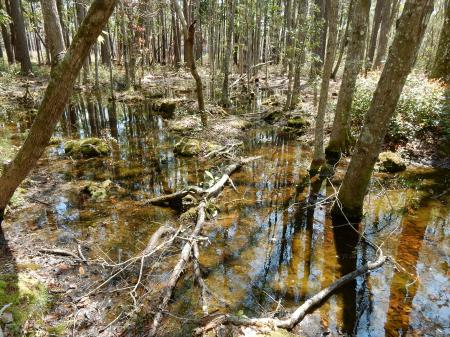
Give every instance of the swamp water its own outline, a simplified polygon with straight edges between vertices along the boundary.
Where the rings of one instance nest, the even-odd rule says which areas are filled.
[[[211,297],[210,308],[248,316],[266,316],[277,308],[282,312],[293,308],[346,273],[376,258],[373,248],[358,237],[354,229],[347,225],[334,226],[328,214],[334,187],[329,181],[310,183],[306,171],[310,161],[309,147],[289,136],[267,126],[252,130],[244,143],[242,156],[264,156],[231,175],[237,191],[228,186],[219,198],[217,219],[209,222],[203,232],[209,239],[200,245],[200,261],[207,286],[228,303],[227,309]],[[138,202],[146,198],[179,190],[188,185],[197,185],[208,179],[205,169],[218,176],[217,162],[175,157],[172,149],[179,137],[166,131],[164,119],[150,111],[147,105],[133,107],[118,103],[114,106],[100,100],[82,100],[67,108],[65,122],[59,127],[57,135],[72,138],[93,136],[115,138],[112,154],[108,158],[73,161],[64,157],[62,145],[49,150],[37,171],[45,171],[62,185],[35,194],[48,200],[53,209],[37,214],[31,210],[19,218],[14,225],[24,225],[32,219],[40,234],[51,244],[62,245],[76,238],[94,244],[102,252],[115,260],[128,258],[140,252],[145,246],[149,237],[162,223],[177,225],[178,213],[168,208],[153,206],[141,207]],[[445,193],[450,177],[449,172],[429,169],[415,169],[381,182],[375,179],[365,207],[366,216],[362,224],[353,224],[369,240],[382,247],[384,254],[392,257],[398,265],[391,263],[353,282],[333,295],[307,319],[318,329],[310,335],[325,333],[364,336],[450,336],[450,307],[448,274],[449,256],[448,197]],[[191,278],[183,278],[178,284],[170,310],[174,316],[161,328],[168,332],[167,336],[187,336],[194,325],[189,318],[202,316],[200,293]],[[102,182],[109,179],[115,187],[104,200],[92,200],[63,185],[91,181]],[[123,308],[130,304],[130,296],[123,296]],[[161,281],[168,278],[170,270],[157,276]],[[21,131],[16,124],[9,127],[12,133]]]

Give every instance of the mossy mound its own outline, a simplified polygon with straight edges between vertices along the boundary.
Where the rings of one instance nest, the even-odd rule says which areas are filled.
[[[87,158],[105,156],[110,154],[111,150],[107,142],[101,139],[93,137],[80,140],[70,140],[64,143],[64,149],[66,154],[75,157],[83,157]]]
[[[248,121],[243,119],[237,118],[235,118],[231,120],[226,124],[230,127],[242,130],[248,129],[251,125],[252,124]]]
[[[108,179],[100,183],[98,182],[91,182],[82,190],[94,199],[97,200],[101,200],[105,199],[108,193],[108,191],[112,184],[111,180]]]
[[[309,122],[303,118],[301,117],[292,117],[288,119],[287,126],[292,128],[301,129],[306,127],[309,126]]]
[[[283,116],[283,111],[279,110],[275,110],[268,112],[263,118],[264,121],[270,124],[272,124],[280,120]]]
[[[204,141],[200,141],[196,139],[192,138],[183,138],[175,145],[174,152],[177,155],[188,157],[196,156],[203,152],[207,153],[213,151],[217,150],[222,147],[217,144],[209,142]]]
[[[183,138],[175,145],[174,152],[178,155],[185,156],[189,157],[197,155],[201,152],[201,144],[199,140],[190,138]]]
[[[387,151],[388,152],[383,152],[379,154],[378,161],[378,169],[383,172],[394,173],[398,172],[403,171],[406,169],[406,165],[404,160],[403,160],[399,154],[393,152]]]
[[[180,119],[169,121],[168,129],[173,132],[186,133],[193,131],[197,129],[201,129],[201,122],[199,118],[192,116],[187,116],[187,117]]]
[[[47,289],[43,284],[35,280],[20,274],[16,275],[10,274],[0,275],[0,307],[7,303],[12,305],[6,309],[1,318],[0,325],[3,325],[2,329],[6,336],[17,336],[22,335],[21,328],[25,321],[41,318],[44,311],[47,309],[51,299]]]
[[[55,146],[60,145],[63,141],[63,139],[58,137],[51,137],[50,142],[49,140],[49,145],[51,145]]]

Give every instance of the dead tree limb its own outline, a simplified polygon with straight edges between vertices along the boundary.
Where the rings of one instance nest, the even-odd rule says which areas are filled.
[[[172,296],[172,294],[177,282],[185,268],[190,256],[192,248],[193,243],[195,239],[200,233],[202,228],[205,221],[205,208],[206,204],[203,200],[198,207],[198,213],[197,222],[195,227],[191,235],[191,241],[186,242],[184,246],[180,255],[180,258],[173,271],[171,275],[168,283],[166,287],[165,294],[158,308],[158,311],[154,317],[152,325],[149,336],[155,336],[160,323],[164,312]]]
[[[62,249],[49,249],[41,248],[43,249],[39,249],[39,251],[40,253],[56,255],[61,256],[71,257],[77,260],[82,260],[78,255],[70,251]]]
[[[198,197],[208,198],[217,196],[222,189],[225,184],[230,178],[231,174],[235,172],[239,168],[243,165],[250,162],[260,158],[260,156],[252,157],[244,158],[235,163],[229,165],[223,170],[223,174],[221,178],[211,187],[207,189],[203,189],[199,187],[195,186],[191,186],[184,190],[161,196],[156,197],[148,200],[144,202],[144,205],[152,204],[162,206],[171,205],[175,203],[181,203],[181,199],[189,194],[193,194]]]
[[[192,249],[193,256],[192,261],[193,259],[194,272],[196,279],[196,281],[200,287],[201,290],[202,308],[204,315],[208,315],[208,302],[207,300],[208,288],[203,278],[202,278],[200,266],[198,259],[199,259],[199,250],[198,245],[196,241],[194,241],[193,244],[193,251]]]
[[[382,266],[386,260],[386,258],[381,252],[375,262],[369,262],[363,267],[345,275],[307,300],[299,307],[286,319],[268,318],[247,318],[226,314],[216,318],[202,327],[200,327],[194,330],[194,335],[200,335],[217,327],[222,324],[231,324],[239,326],[269,327],[274,329],[278,328],[282,328],[290,330],[303,319],[308,312],[319,304],[337,289],[359,276],[376,269]]]

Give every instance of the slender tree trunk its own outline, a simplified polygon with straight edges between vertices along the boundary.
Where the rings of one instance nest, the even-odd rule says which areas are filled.
[[[324,67],[323,68],[319,104],[316,119],[315,132],[314,149],[313,158],[310,169],[311,176],[312,175],[316,174],[325,161],[324,140],[324,122],[328,99],[328,92],[330,79],[336,51],[337,29],[337,25],[339,2],[338,0],[330,0],[328,3],[329,6],[328,11],[328,37]]]
[[[299,8],[298,11],[299,20],[298,18],[297,35],[296,47],[295,56],[295,69],[293,86],[289,109],[294,109],[297,105],[299,101],[300,93],[300,83],[301,71],[303,66],[305,62],[305,49],[306,33],[307,31],[305,27],[306,25],[308,2],[308,0],[299,0],[298,4]]]
[[[314,44],[313,51],[313,59],[311,64],[310,77],[311,80],[315,80],[319,73],[322,67],[324,60],[325,49],[327,34],[327,26],[328,22],[326,14],[326,8],[327,4],[326,0],[314,0],[315,10],[313,16],[313,20],[315,25],[319,24],[320,28],[314,27],[314,30],[312,39]]]
[[[353,155],[338,195],[340,202],[347,217],[356,218],[361,218],[364,198],[369,184],[374,165],[377,159],[390,121],[393,115],[407,77],[414,65],[423,36],[433,8],[433,0],[407,0],[404,7],[398,26],[395,37],[389,52],[388,58],[380,78],[369,109],[365,117],[365,121]],[[334,212],[339,212],[335,205]]]
[[[447,0],[445,4],[445,15],[443,24],[439,39],[437,50],[434,62],[431,73],[431,78],[442,79],[448,84],[450,84],[450,1]]]
[[[172,3],[175,8],[178,17],[181,22],[183,29],[184,40],[185,46],[185,60],[196,83],[196,90],[198,103],[198,107],[201,115],[202,124],[205,128],[207,125],[207,116],[205,108],[203,93],[203,87],[201,78],[197,70],[195,61],[194,56],[194,51],[195,25],[195,21],[188,26],[185,16],[178,3],[177,0],[172,0]]]
[[[345,26],[345,30],[340,44],[337,62],[332,73],[331,78],[334,80],[336,80],[337,73],[339,70],[342,59],[346,48],[348,44],[349,36],[349,29],[351,22],[352,18],[353,6],[353,0],[350,0],[350,2],[348,8],[348,12],[347,21]],[[369,19],[368,17],[367,20]]]
[[[58,121],[71,94],[76,78],[91,47],[104,27],[116,4],[117,0],[95,0],[92,4],[90,9],[71,45],[61,62],[52,69],[50,81],[45,92],[43,100],[39,108],[38,113],[30,130],[27,138],[12,162],[8,165],[0,178],[0,224],[3,217],[4,211],[8,202],[16,189],[34,166],[44,151]]]
[[[32,71],[32,67],[29,54],[26,34],[24,21],[21,9],[20,0],[10,0],[11,14],[12,19],[14,23],[15,49],[16,58],[17,58],[21,65],[21,73],[24,75],[29,75]]]
[[[52,61],[54,65],[61,59],[65,50],[65,45],[57,7],[55,0],[41,0],[41,7],[44,20],[44,27],[48,42]]]
[[[223,65],[224,78],[223,82],[222,91],[222,105],[226,107],[230,106],[231,104],[229,96],[229,75],[230,63],[231,55],[233,47],[233,42],[234,20],[235,8],[234,4],[235,0],[228,0],[228,27],[226,41],[226,48],[224,56]]]
[[[56,0],[57,10],[57,11],[59,15],[59,19],[61,28],[64,38],[64,42],[65,46],[68,46],[70,44],[69,33],[68,29],[65,23],[64,17],[65,17],[64,3],[63,0]]]
[[[370,0],[356,0],[354,6],[353,13],[351,13],[352,19],[350,38],[343,76],[338,98],[332,131],[330,138],[329,144],[326,150],[327,158],[331,163],[339,159],[340,153],[348,151],[351,141],[350,124],[351,106],[355,89],[357,77],[362,67],[364,54],[364,47],[370,10]]]
[[[388,44],[391,19],[392,0],[384,0],[382,11],[382,18],[379,35],[377,52],[373,66],[373,69],[377,69],[381,66],[385,56]]]
[[[85,3],[86,0],[77,0],[75,4],[76,10],[76,19],[78,23],[78,26],[81,26],[82,21],[83,21],[86,14]],[[88,83],[89,79],[89,74],[90,70],[89,59],[90,54],[89,52],[84,61],[83,68],[83,78],[82,80],[83,84],[84,84]]]
[[[385,0],[377,0],[375,10],[374,16],[369,47],[366,59],[367,59],[366,69],[371,69],[373,60],[375,53],[376,46],[378,38],[378,34],[380,27],[382,17],[382,13],[383,4]]]
[[[6,54],[7,55],[7,59],[9,64],[13,64],[14,62],[14,57],[13,48],[12,48],[10,36],[7,29],[6,25],[2,24],[1,23],[0,27],[3,40]],[[1,5],[1,0],[0,3]]]

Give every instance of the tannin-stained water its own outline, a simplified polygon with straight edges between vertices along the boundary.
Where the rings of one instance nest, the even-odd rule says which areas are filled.
[[[368,240],[382,247],[384,254],[392,257],[395,262],[359,278],[333,295],[311,315],[323,331],[360,336],[443,336],[450,335],[450,322],[448,268],[449,261],[448,198],[441,193],[448,187],[449,171],[426,169],[410,170],[387,182],[374,179],[365,206],[366,215],[362,223],[334,225],[329,215],[330,201],[337,187],[326,181],[310,182],[306,171],[309,164],[309,147],[271,127],[255,128],[244,143],[243,156],[263,156],[232,175],[237,191],[227,187],[218,199],[219,215],[205,227],[204,234],[210,239],[201,243],[201,263],[207,285],[230,305],[224,308],[219,301],[211,299],[210,308],[250,316],[266,315],[277,307],[288,311],[343,275],[376,258],[374,249],[357,234],[356,229]],[[62,147],[50,151],[42,164],[68,182],[87,180],[103,181],[109,179],[121,188],[113,191],[105,201],[85,200],[71,190],[60,189],[53,195],[54,213],[44,215],[41,234],[58,243],[68,235],[93,241],[113,258],[133,256],[144,247],[150,235],[163,223],[177,224],[178,213],[171,209],[154,206],[138,207],[136,201],[178,190],[188,185],[197,185],[206,180],[205,169],[218,174],[216,162],[175,157],[172,148],[179,138],[166,130],[164,120],[145,106],[132,107],[121,104],[105,104],[100,100],[86,100],[82,98],[69,106],[57,133],[66,137],[104,136],[117,140],[110,158],[72,161],[62,158]],[[199,293],[189,277],[179,282],[170,310],[178,317],[202,316]],[[166,326],[169,336],[185,336],[193,326],[189,320],[172,318]],[[45,225],[50,220],[56,222],[56,228]]]

